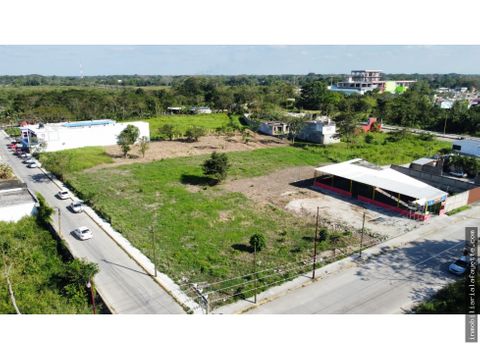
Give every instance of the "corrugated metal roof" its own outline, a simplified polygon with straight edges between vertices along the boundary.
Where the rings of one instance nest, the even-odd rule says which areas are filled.
[[[420,200],[428,200],[439,199],[449,194],[411,177],[390,168],[381,168],[373,166],[366,166],[361,158],[348,161],[316,168],[315,171],[330,174],[348,179],[361,183],[369,185],[411,197]]]

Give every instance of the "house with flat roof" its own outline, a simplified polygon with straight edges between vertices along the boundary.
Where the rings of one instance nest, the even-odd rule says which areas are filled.
[[[388,167],[380,167],[358,158],[351,160],[316,168],[314,174],[314,187],[334,192],[343,196],[349,197],[390,210],[405,216],[424,221],[430,218],[432,214],[442,215],[445,211],[445,204],[448,194],[445,192],[407,175]]]
[[[336,130],[336,124],[329,117],[325,116],[321,116],[316,118],[315,120],[306,121],[305,125],[297,136],[298,139],[312,142],[320,144],[329,144],[336,143],[340,142],[340,136]]]
[[[15,180],[0,180],[0,221],[15,222],[26,216],[34,215],[36,211],[36,201],[32,195],[28,190],[26,184],[25,184],[18,180],[14,179]]]
[[[134,125],[139,129],[140,137],[144,136],[150,139],[149,123],[144,121],[126,122],[118,122],[108,119],[96,120],[28,125],[20,127],[23,148],[30,149],[37,147],[42,146],[44,151],[55,151],[92,146],[107,146],[116,144],[118,135],[129,125]]]

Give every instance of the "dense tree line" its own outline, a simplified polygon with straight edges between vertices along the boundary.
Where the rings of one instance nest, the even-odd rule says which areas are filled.
[[[201,77],[189,77],[167,88],[100,88],[96,87],[72,88],[49,87],[37,88],[0,88],[0,123],[15,123],[23,119],[41,122],[49,122],[106,118],[111,118],[120,120],[138,118],[146,118],[165,113],[169,106],[183,106],[187,109],[191,106],[208,106],[218,110],[241,113],[248,109],[255,112],[270,111],[287,106],[287,100],[295,97],[295,87],[285,82],[277,81],[267,85],[227,85],[216,79]]]
[[[427,81],[419,81],[403,94],[397,95],[375,91],[362,95],[345,95],[328,91],[325,81],[315,81],[304,86],[296,104],[299,109],[317,110],[323,114],[330,116],[339,122],[340,127],[354,129],[356,123],[365,120],[370,116],[378,117],[387,123],[395,125],[441,131],[445,130],[453,133],[480,134],[480,107],[476,106],[469,108],[466,102],[455,102],[451,109],[442,109],[434,103],[433,97],[434,93]]]
[[[351,131],[359,121],[363,121],[370,116],[381,118],[385,123],[443,131],[470,134],[480,134],[480,111],[478,107],[469,108],[466,103],[458,102],[450,109],[442,109],[434,104],[432,83],[439,85],[465,85],[470,81],[476,81],[477,77],[472,75],[415,75],[426,79],[419,81],[402,95],[396,95],[374,91],[362,96],[337,93],[328,90],[328,84],[340,79],[323,75],[310,74],[303,76],[229,76],[175,77],[144,77],[168,82],[169,87],[126,87],[118,86],[102,88],[98,86],[70,87],[51,86],[43,87],[0,87],[0,122],[14,124],[23,119],[41,122],[47,122],[109,118],[120,120],[153,117],[165,113],[170,106],[183,106],[186,110],[191,106],[209,106],[216,110],[240,114],[247,112],[259,115],[258,118],[279,118],[287,110],[291,111],[314,110],[338,120],[340,129]],[[116,77],[93,77],[102,80],[116,81]],[[131,76],[132,81],[137,81],[140,77]]]
[[[0,76],[0,85],[17,86],[104,86],[120,87],[129,86],[137,87],[160,86],[172,86],[182,82],[191,76],[184,75],[180,76],[160,75],[121,75],[87,76],[83,77],[77,76],[43,76],[34,74],[30,75],[7,76],[7,75]],[[278,81],[301,86],[309,82],[321,80],[334,83],[340,81],[345,78],[348,74],[320,74],[310,73],[302,75],[287,74],[283,75],[226,75],[204,76],[202,78],[213,80],[227,86],[252,85],[270,85]],[[442,87],[447,87],[451,88],[458,87],[480,88],[480,75],[471,75],[451,73],[452,74],[384,74],[385,80],[398,80],[402,79],[411,80],[423,80],[428,82],[433,88]]]

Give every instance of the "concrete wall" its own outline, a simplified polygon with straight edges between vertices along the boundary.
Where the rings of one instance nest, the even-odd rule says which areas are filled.
[[[452,196],[447,197],[447,199],[445,205],[445,211],[448,212],[465,205],[468,203],[469,191],[465,191],[465,192]]]
[[[138,121],[136,122],[126,122],[103,125],[73,127],[53,126],[45,129],[45,139],[47,146],[45,151],[55,151],[92,146],[104,146],[115,145],[117,142],[117,137],[129,124],[136,126],[140,131],[140,137],[145,136],[150,139],[149,122]]]
[[[427,173],[404,167],[395,165],[391,165],[391,168],[428,184],[444,191],[459,193],[472,189],[478,186],[478,185],[473,184],[462,181],[449,178],[434,174]]]
[[[30,203],[26,203],[8,206],[4,207],[0,207],[0,221],[14,222],[18,221],[25,216],[29,216],[34,214],[36,210],[34,201]]]

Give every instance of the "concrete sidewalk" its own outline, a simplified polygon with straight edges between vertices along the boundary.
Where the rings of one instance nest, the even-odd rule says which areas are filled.
[[[430,220],[430,222],[408,233],[393,238],[364,250],[363,249],[361,258],[356,254],[327,265],[316,270],[316,279],[312,281],[312,271],[308,272],[292,280],[262,292],[257,295],[257,302],[255,305],[253,297],[220,307],[213,310],[212,313],[219,314],[241,314],[281,297],[289,293],[317,282],[328,277],[333,274],[366,263],[373,257],[390,251],[426,237],[430,234],[440,231],[444,228],[451,226],[467,218],[480,219],[480,205],[474,205],[471,209],[464,211],[453,216],[446,216],[436,217]]]

